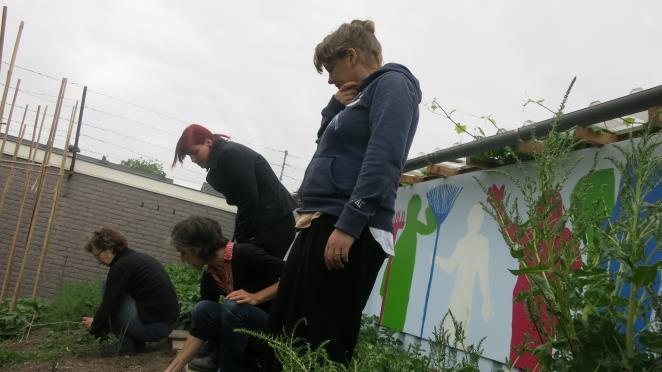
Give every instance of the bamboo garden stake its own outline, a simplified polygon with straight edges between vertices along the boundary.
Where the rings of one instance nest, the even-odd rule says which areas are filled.
[[[63,77],[61,84],[50,132],[48,145],[44,156],[44,160],[42,164],[37,185],[36,199],[33,208],[27,237],[23,253],[20,270],[16,281],[10,307],[11,310],[15,310],[21,286],[21,284],[29,252],[29,248],[36,228],[38,210],[40,205],[48,167],[50,161],[50,157],[57,128],[63,100],[66,89],[67,79]]]
[[[4,45],[5,30],[7,14],[7,10],[8,10],[7,6],[3,6],[2,21],[0,25],[0,60],[2,62],[2,57]],[[1,62],[0,63],[0,67],[1,66]]]
[[[3,281],[2,291],[0,294],[0,303],[2,301],[6,287],[13,268],[13,263],[16,250],[17,242],[20,230],[21,222],[28,194],[32,167],[35,163],[37,151],[36,150],[36,145],[40,138],[37,138],[37,142],[35,144],[35,137],[41,106],[38,106],[32,137],[32,140],[30,148],[30,152],[28,158],[30,165],[26,168],[20,206],[18,212],[17,222],[14,231],[14,233],[10,249]],[[40,127],[39,136],[41,133],[41,129]]]
[[[5,128],[2,144],[0,147],[0,154],[3,154],[7,139],[9,130],[11,123],[11,118],[12,118],[16,100],[19,90],[21,79],[18,79],[15,89],[12,101],[10,108],[9,116],[6,123]],[[2,106],[6,105],[4,99],[2,102]],[[2,117],[0,114],[0,118]]]
[[[11,79],[18,49],[24,25],[24,21],[21,21],[19,27],[9,67],[7,72],[7,76],[0,105],[0,120],[1,122],[3,117],[8,91],[11,83]],[[7,128],[10,123],[8,119],[7,123]],[[4,147],[4,139],[3,141],[3,149]],[[18,92],[18,86],[16,90]]]
[[[71,117],[61,159],[57,182],[53,194],[53,200],[50,212],[43,244],[35,276],[32,294],[32,298],[35,298],[40,283],[43,264],[48,251],[48,247],[54,219],[57,208],[61,186],[64,178],[64,171],[66,163],[67,155],[69,151],[69,145],[72,131],[75,120],[78,103],[77,101],[72,110]]]
[[[11,161],[12,161],[8,175],[4,186],[3,191],[0,197],[0,214],[1,216],[8,191],[13,179],[14,170],[15,166],[14,165],[17,160],[19,151],[22,144],[26,128],[25,121],[26,115],[28,110],[28,106],[26,104],[22,120],[20,125],[18,138],[15,144],[14,150]]]

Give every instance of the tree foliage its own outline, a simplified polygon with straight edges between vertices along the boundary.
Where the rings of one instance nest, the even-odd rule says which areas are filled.
[[[141,158],[129,158],[129,159],[121,161],[121,165],[147,173],[156,175],[161,177],[165,177],[166,173],[163,169],[163,165],[157,161]]]

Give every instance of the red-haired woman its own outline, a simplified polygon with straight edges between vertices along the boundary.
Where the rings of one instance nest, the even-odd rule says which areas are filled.
[[[190,157],[191,161],[208,170],[206,181],[217,191],[223,194],[228,204],[237,206],[234,234],[232,240],[236,243],[250,243],[262,249],[272,256],[283,259],[295,235],[293,210],[295,205],[291,195],[280,182],[264,157],[250,148],[234,142],[230,142],[228,136],[213,133],[202,125],[192,124],[185,129],[177,143],[173,166],[178,162],[182,163],[186,156]],[[201,299],[216,302],[223,291],[218,280],[222,275],[210,267],[203,274],[200,285]],[[191,364],[198,369],[216,370],[219,362],[217,359],[218,353],[213,352],[207,357],[193,360]],[[213,351],[219,345],[210,345],[207,347]]]
[[[173,166],[178,162],[182,163],[185,157],[189,156],[192,162],[208,170],[206,180],[213,188],[224,196],[228,204],[236,206],[237,210],[233,240],[237,243],[251,243],[263,249],[275,257],[283,258],[294,237],[294,202],[291,195],[280,182],[264,157],[250,148],[230,141],[228,136],[217,134],[198,124],[191,124],[184,130],[177,143]]]

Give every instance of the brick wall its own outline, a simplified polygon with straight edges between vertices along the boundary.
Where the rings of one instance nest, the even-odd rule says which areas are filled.
[[[132,249],[149,254],[163,263],[179,262],[179,255],[167,242],[171,228],[177,222],[191,215],[198,214],[213,218],[220,222],[227,235],[231,235],[234,228],[234,213],[97,178],[81,174],[74,174],[70,180],[63,182],[45,262],[38,297],[52,297],[66,281],[91,281],[105,276],[107,269],[99,265],[92,255],[82,250],[82,246],[90,232],[105,224],[124,232]],[[38,213],[37,226],[28,254],[21,287],[21,297],[31,295],[53,197],[57,168],[51,168]],[[5,276],[9,252],[16,226],[24,183],[25,171],[19,170],[14,173],[0,218],[0,281]],[[31,214],[35,199],[35,191],[30,191],[23,210],[10,284],[5,293],[5,299],[12,295],[23,255]],[[6,183],[9,171],[7,163],[0,163],[0,192]],[[37,176],[33,172],[29,186],[35,185]]]

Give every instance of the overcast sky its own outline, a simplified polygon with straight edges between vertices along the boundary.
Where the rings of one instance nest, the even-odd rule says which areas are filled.
[[[187,160],[184,168],[170,169],[175,142],[186,123],[199,123],[262,152],[279,174],[284,150],[289,150],[283,182],[291,190],[296,190],[315,147],[314,141],[322,108],[335,91],[315,70],[311,60],[316,43],[340,24],[356,18],[375,20],[376,34],[382,44],[385,62],[397,62],[408,66],[421,83],[424,104],[435,98],[447,109],[457,109],[457,121],[489,129],[477,116],[491,114],[502,128],[514,128],[526,121],[548,118],[542,109],[522,106],[528,98],[544,98],[550,106],[556,107],[573,75],[578,77],[567,111],[577,110],[596,100],[605,101],[628,94],[634,87],[650,88],[661,84],[660,16],[662,4],[659,0],[635,1],[526,1],[522,0],[480,1],[235,1],[4,1],[9,8],[3,61],[9,61],[19,21],[26,22],[16,64],[56,79],[49,78],[17,68],[13,76],[22,79],[18,105],[48,105],[52,114],[61,76],[70,79],[62,116],[69,116],[73,103],[80,98],[83,84],[89,89],[80,145],[84,154],[99,158],[104,154],[113,162],[142,156],[161,162],[176,182],[199,187],[205,173]],[[449,122],[421,107],[421,117],[409,158],[470,139],[458,136]],[[66,135],[66,122],[60,122],[59,141]],[[23,111],[18,108],[12,120],[20,120]],[[1,74],[4,83],[8,65],[2,65]],[[34,113],[29,112],[27,121],[32,122]],[[12,123],[14,133],[19,125]]]

